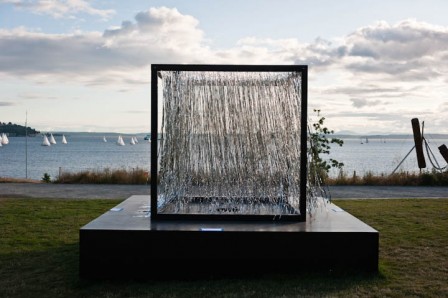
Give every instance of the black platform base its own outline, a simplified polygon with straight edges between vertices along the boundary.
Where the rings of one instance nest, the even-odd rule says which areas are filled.
[[[152,222],[149,210],[150,196],[133,196],[80,229],[80,277],[97,278],[123,277],[128,278],[140,277],[161,278],[190,278],[198,275],[215,276],[222,274],[234,275],[277,271],[282,272],[291,272],[307,270],[326,270],[351,269],[368,272],[378,271],[379,233],[375,230],[333,204],[328,204],[305,222],[193,222],[166,221]]]

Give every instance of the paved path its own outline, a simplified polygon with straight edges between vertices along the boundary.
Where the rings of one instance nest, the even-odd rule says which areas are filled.
[[[14,197],[37,198],[57,198],[80,199],[84,199],[88,198],[95,199],[99,198],[106,199],[125,199],[133,195],[150,195],[150,185],[115,185],[93,184],[52,184],[40,183],[36,184],[32,183],[0,183],[0,197]]]
[[[0,183],[0,197],[53,198],[83,199],[88,198],[94,199],[98,198],[111,199],[125,199],[133,195],[149,195],[150,191],[149,185],[108,185],[86,184],[48,184],[18,183]],[[333,199],[381,198],[448,198],[448,187],[412,187],[390,186],[333,186],[329,188]]]

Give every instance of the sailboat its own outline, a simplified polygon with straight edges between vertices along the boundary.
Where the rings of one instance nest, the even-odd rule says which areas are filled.
[[[42,142],[41,146],[51,146],[51,145],[46,135],[44,134],[43,142]]]
[[[122,139],[121,134],[118,138],[117,143],[117,145],[124,146],[125,146],[125,144],[123,138]]]
[[[149,142],[147,143],[151,143],[151,134],[150,136],[149,134],[145,136],[144,139],[145,140]]]
[[[64,135],[62,135],[62,142],[61,140],[62,144],[67,144],[67,141]]]
[[[0,140],[0,141],[2,145],[6,145],[9,144],[9,141],[6,134],[4,133],[2,133]]]
[[[134,141],[137,145],[138,141],[137,137],[134,137]]]
[[[136,144],[133,137],[131,137],[130,145],[131,143],[131,145],[135,145]]]
[[[56,141],[53,135],[52,134],[51,132],[50,135],[49,142],[52,144],[56,144]]]
[[[103,142],[107,142],[107,140],[105,136],[103,138]]]

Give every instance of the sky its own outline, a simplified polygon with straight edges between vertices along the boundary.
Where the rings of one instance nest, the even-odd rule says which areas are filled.
[[[214,0],[178,1],[34,0],[0,0],[0,121],[24,124],[27,116],[29,126],[44,132],[71,132],[78,131],[101,132],[140,133],[150,131],[150,65],[163,63],[186,64],[296,64],[309,66],[308,96],[310,120],[316,119],[313,109],[319,109],[326,118],[326,126],[340,133],[374,134],[411,133],[411,119],[416,117],[425,122],[425,132],[448,134],[448,1],[427,0],[423,1],[355,0]]]

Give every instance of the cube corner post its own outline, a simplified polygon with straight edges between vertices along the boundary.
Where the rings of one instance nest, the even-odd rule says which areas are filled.
[[[150,191],[151,197],[151,220],[181,219],[208,220],[257,220],[306,221],[306,207],[307,195],[306,191],[307,177],[307,77],[308,66],[304,65],[210,65],[162,64],[152,64],[151,69],[151,187]],[[234,73],[237,77],[240,73],[280,74],[293,74],[298,76],[298,85],[292,87],[296,89],[298,97],[292,100],[297,100],[298,116],[296,120],[299,131],[292,129],[288,132],[293,140],[297,141],[296,147],[298,159],[293,161],[295,169],[297,169],[295,184],[297,197],[293,197],[296,203],[294,210],[279,216],[274,214],[234,214],[228,211],[234,209],[221,206],[223,195],[213,196],[209,195],[205,198],[195,194],[188,197],[190,203],[210,201],[220,206],[218,214],[187,214],[171,212],[165,214],[160,211],[159,167],[161,150],[159,146],[159,135],[165,136],[160,125],[159,110],[164,107],[159,106],[159,96],[161,92],[159,84],[162,80],[163,73],[179,74],[192,72],[199,73],[211,73],[215,74]],[[282,197],[258,197],[252,194],[247,197],[237,197],[237,200],[251,203],[251,201],[262,202],[282,201]],[[288,187],[292,188],[289,180],[280,186],[285,189],[288,194]],[[250,79],[245,79],[244,86],[251,86]],[[276,80],[274,83],[269,82],[270,86],[275,89],[278,84]],[[290,168],[291,160],[286,160],[288,171]],[[216,86],[223,88],[224,83],[220,81]],[[261,138],[256,131],[254,139]],[[205,80],[196,79],[199,85]],[[185,204],[185,197],[182,197],[182,204]],[[214,101],[217,95],[212,95]],[[194,133],[189,132],[189,138]],[[275,135],[271,131],[269,135]],[[284,106],[279,109],[286,109]],[[291,132],[295,133],[293,137]]]

